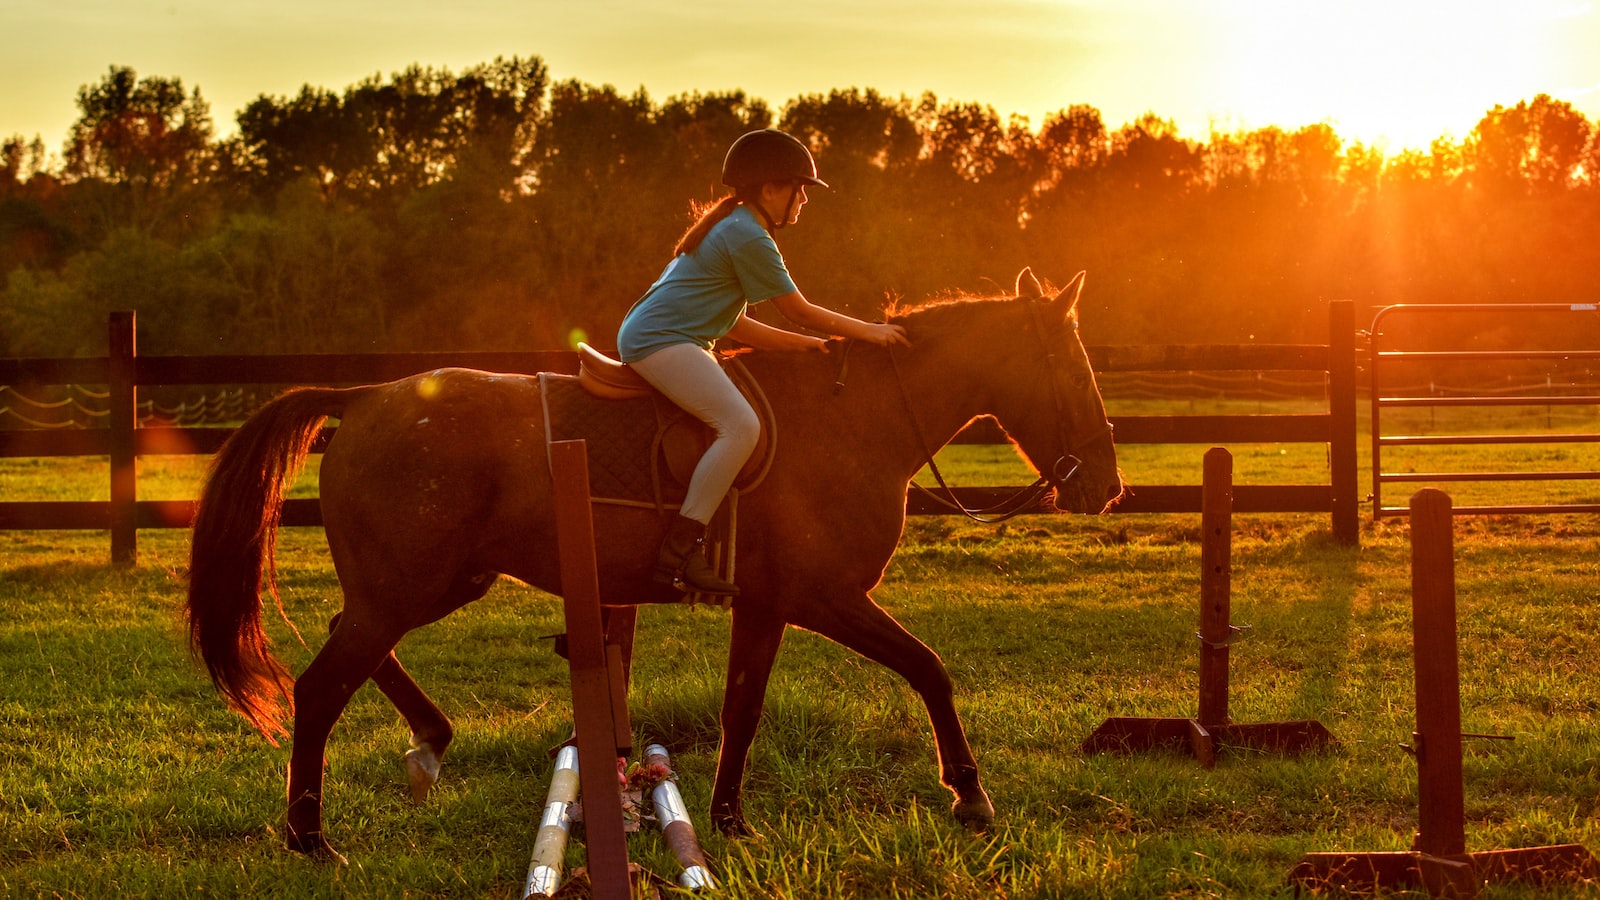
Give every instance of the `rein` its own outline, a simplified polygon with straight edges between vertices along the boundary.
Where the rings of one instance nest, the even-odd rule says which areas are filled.
[[[1049,474],[1042,473],[1035,481],[989,507],[974,509],[963,504],[942,476],[914,409],[893,348],[887,348],[903,406],[923,451],[928,467],[943,495],[913,481],[910,485],[941,506],[977,522],[987,524],[1000,523],[1037,508],[1048,490],[1062,487],[1078,473],[1083,461],[1076,452],[1112,436],[1112,425],[1108,422],[1092,437],[1078,444],[1071,443],[1065,430],[1066,408],[1056,379],[1055,352],[1046,341],[1034,302],[1028,300],[1034,331],[1044,351],[1049,368],[1052,399],[1056,409],[1057,421],[1062,429],[1061,445],[1066,451],[1051,465]],[[835,392],[842,387],[844,368],[842,365]]]

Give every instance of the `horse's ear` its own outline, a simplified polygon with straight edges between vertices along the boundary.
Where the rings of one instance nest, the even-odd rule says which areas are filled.
[[[1040,283],[1031,271],[1031,267],[1024,267],[1017,277],[1016,284],[1016,295],[1020,298],[1041,298],[1043,294],[1043,289]]]
[[[1060,307],[1060,312],[1063,317],[1071,315],[1080,297],[1086,276],[1086,271],[1081,271],[1074,276],[1071,282],[1056,295],[1052,303]]]

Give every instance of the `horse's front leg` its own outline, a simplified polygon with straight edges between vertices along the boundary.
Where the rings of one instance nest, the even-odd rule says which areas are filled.
[[[794,624],[814,631],[900,674],[922,698],[930,718],[938,752],[942,782],[956,795],[951,811],[959,822],[972,831],[985,831],[994,819],[994,808],[980,781],[979,769],[954,704],[953,682],[941,658],[862,592],[841,603],[819,603],[808,607],[805,622],[798,615]]]
[[[342,863],[344,858],[335,852],[324,837],[322,825],[322,798],[326,745],[332,729],[354,693],[374,673],[396,645],[400,636],[383,627],[354,622],[347,616],[338,622],[331,636],[294,685],[295,715],[292,752],[289,765],[286,843],[290,850]]]
[[[785,630],[784,621],[759,608],[762,601],[741,598],[743,603],[736,602],[733,609],[729,657],[724,698],[720,713],[721,740],[710,810],[711,822],[723,833],[732,836],[751,836],[755,834],[745,817],[742,805],[742,781],[764,702],[768,682]]]

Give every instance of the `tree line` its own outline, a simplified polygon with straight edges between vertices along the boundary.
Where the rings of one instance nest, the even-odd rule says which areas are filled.
[[[233,135],[219,139],[201,90],[118,66],[77,92],[78,116],[59,155],[18,135],[0,147],[0,356],[101,355],[107,310],[138,309],[143,353],[355,352],[408,349],[555,349],[580,334],[608,346],[623,313],[660,271],[695,202],[715,199],[724,149],[743,131],[774,124],[810,144],[832,189],[815,191],[800,224],[777,235],[792,272],[810,298],[871,318],[888,305],[956,291],[998,293],[1024,265],[1061,284],[1082,268],[1090,273],[1081,315],[1091,344],[1323,342],[1328,299],[1353,298],[1361,311],[1396,302],[1596,301],[1600,257],[1600,129],[1568,104],[1545,95],[1489,110],[1468,136],[1396,155],[1343,139],[1327,124],[1187,137],[1153,112],[1113,129],[1091,105],[1068,105],[1036,127],[980,103],[894,96],[859,87],[797,97],[777,109],[738,90],[667,97],[551,77],[540,58],[500,58],[459,72],[418,66],[335,90],[307,85],[295,96],[260,96],[239,113]]]

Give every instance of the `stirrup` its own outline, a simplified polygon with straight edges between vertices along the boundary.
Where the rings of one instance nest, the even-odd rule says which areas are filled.
[[[732,591],[714,587],[698,587],[685,581],[681,574],[668,577],[664,576],[658,576],[657,583],[666,584],[687,595],[693,595],[697,594],[709,597],[730,599],[739,596],[740,592],[737,586],[732,586]]]
[[[686,580],[684,569],[680,566],[676,571],[670,571],[659,568],[653,573],[653,581],[658,584],[669,585],[683,593],[691,595],[696,594],[705,595],[709,597],[730,598],[738,596],[740,592],[737,586],[730,584],[731,590],[725,588],[713,586],[701,586],[692,584]]]

